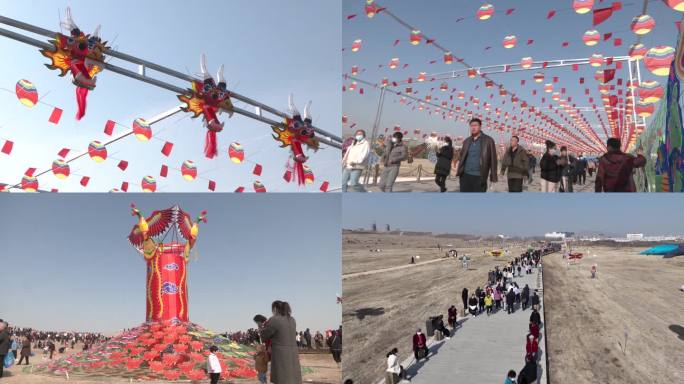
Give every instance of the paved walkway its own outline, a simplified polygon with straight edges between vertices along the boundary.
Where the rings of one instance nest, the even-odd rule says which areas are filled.
[[[392,192],[438,192],[439,188],[435,183],[433,178],[427,177],[422,178],[421,181],[416,181],[416,177],[403,177],[397,179]],[[587,182],[583,185],[575,184],[573,187],[574,192],[594,192],[594,187],[595,177],[587,177]],[[541,188],[539,174],[538,172],[530,185],[526,181],[523,186],[523,192],[540,192]],[[505,176],[503,177],[499,176],[499,181],[490,188],[488,192],[507,192],[507,181]],[[448,192],[459,192],[459,180],[451,176],[447,180],[446,185]],[[365,187],[372,192],[380,192],[379,188],[375,185]]]
[[[416,363],[412,356],[403,363],[413,384],[489,384],[501,384],[510,368],[518,372],[524,367],[525,345],[531,311],[528,307],[524,312],[518,308],[515,313],[509,315],[502,310],[488,317],[486,314],[459,319],[463,324],[450,339],[433,343],[430,347],[429,360]],[[534,269],[532,274],[514,278],[521,288],[528,284],[532,293],[534,289],[541,288],[541,273]],[[546,384],[546,371],[544,343],[544,330],[543,325],[539,347],[540,351],[538,383]],[[539,294],[543,304],[543,289],[540,289]],[[540,311],[543,323],[543,311]]]

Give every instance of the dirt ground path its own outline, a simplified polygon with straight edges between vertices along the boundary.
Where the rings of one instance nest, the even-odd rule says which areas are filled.
[[[400,361],[412,354],[411,336],[417,327],[425,328],[425,322],[429,316],[446,313],[449,305],[456,305],[462,314],[461,291],[465,286],[472,291],[486,282],[488,270],[507,262],[510,258],[485,256],[484,252],[492,249],[489,241],[482,242],[478,247],[476,243],[426,236],[368,235],[344,234],[343,239],[343,270],[345,274],[354,273],[356,277],[344,278],[343,291],[343,365],[344,379],[351,378],[356,383],[373,383],[382,377],[386,363],[386,354],[393,346],[398,348]],[[466,253],[472,256],[471,267],[467,270],[462,268],[460,261],[452,258],[441,262],[426,262],[440,258],[445,253],[434,248],[437,243],[444,245],[450,244],[459,251],[459,255]],[[420,255],[421,262],[410,268],[393,268],[407,264],[413,255]],[[520,254],[521,247],[509,247],[511,256]],[[390,268],[382,273],[365,274],[361,272],[383,269]],[[369,253],[369,247],[382,249],[382,253]]]
[[[586,249],[584,258],[570,267],[559,253],[544,258],[544,294],[546,309],[546,325],[549,359],[550,382],[582,384],[597,383],[684,383],[684,365],[682,359],[684,352],[684,294],[679,288],[684,282],[684,257],[664,259],[659,256],[639,256],[640,249],[596,247]],[[598,279],[590,279],[590,269],[593,264],[598,265]]]

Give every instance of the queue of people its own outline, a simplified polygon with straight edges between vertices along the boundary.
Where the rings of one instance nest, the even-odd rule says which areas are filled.
[[[478,286],[473,292],[464,287],[461,293],[464,317],[468,314],[474,318],[483,315],[491,316],[501,311],[512,315],[516,310],[531,311],[529,329],[525,339],[525,366],[518,375],[514,370],[510,377],[513,383],[524,383],[531,383],[536,380],[540,333],[541,317],[539,313],[541,300],[537,292],[526,284],[521,288],[513,278],[531,274],[536,269],[541,268],[541,257],[561,250],[560,244],[552,243],[546,243],[522,253],[503,266],[490,270],[484,288]],[[442,334],[447,339],[453,336],[460,327],[458,319],[458,310],[454,304],[447,309],[447,327],[444,322],[444,318],[442,314],[430,317],[428,326]],[[401,366],[397,347],[387,353],[386,384],[395,384],[407,378],[405,368]],[[430,357],[430,351],[428,347],[428,337],[420,327],[412,336],[412,349],[416,362],[423,360],[428,361]]]
[[[460,149],[456,150],[451,137],[445,136],[435,152],[434,180],[440,192],[447,192],[446,181],[452,172],[459,179],[459,192],[486,192],[492,183],[496,183],[499,175],[507,179],[508,192],[522,192],[526,181],[531,184],[537,165],[537,159],[531,151],[521,146],[518,135],[512,135],[509,144],[501,154],[500,168],[497,172],[499,154],[494,139],[482,132],[482,121],[476,117],[469,121],[470,135],[464,140]],[[586,186],[587,177],[592,178],[596,172],[594,191],[599,192],[637,192],[633,177],[635,171],[645,166],[646,160],[640,148],[634,156],[621,151],[621,142],[619,138],[609,138],[606,144],[607,152],[597,159],[585,157],[583,153],[572,154],[566,146],[559,146],[551,140],[546,140],[545,149],[539,162],[541,192],[573,192],[576,186]],[[342,191],[347,192],[350,186],[356,192],[366,192],[360,179],[370,160],[372,149],[364,130],[357,130],[353,139],[344,150],[343,160]],[[381,145],[382,155],[379,160],[382,167],[378,189],[383,192],[392,192],[402,164],[410,155],[410,150],[403,140],[402,132],[393,132],[389,142]]]

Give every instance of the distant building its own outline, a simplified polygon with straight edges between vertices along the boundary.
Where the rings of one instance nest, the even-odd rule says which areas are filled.
[[[628,241],[639,241],[644,239],[644,235],[643,233],[640,233],[636,234],[627,234],[626,237]]]
[[[549,233],[546,233],[544,237],[545,237],[546,240],[553,241],[562,241],[566,239],[566,233],[562,232],[553,232]]]

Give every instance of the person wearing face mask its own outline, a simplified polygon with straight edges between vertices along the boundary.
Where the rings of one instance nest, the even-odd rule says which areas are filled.
[[[434,172],[436,176],[435,177],[435,182],[440,188],[440,192],[446,192],[446,180],[451,170],[451,164],[453,157],[454,152],[451,138],[447,136],[444,139],[444,145],[438,150],[437,154],[437,161]]]
[[[414,356],[416,361],[420,361],[423,357],[424,359],[429,360],[428,354],[429,352],[427,345],[427,340],[425,334],[422,333],[420,327],[413,336],[413,344]]]
[[[393,186],[398,175],[401,163],[408,158],[408,152],[407,147],[402,143],[403,134],[400,132],[394,132],[391,138],[391,143],[385,147],[385,152],[382,157],[382,163],[384,167],[380,178],[379,185],[381,192],[392,192]]]
[[[501,173],[502,177],[508,170],[508,192],[522,192],[523,188],[523,183],[524,177],[529,176],[529,158],[525,149],[519,145],[519,140],[518,136],[512,135],[510,141],[510,146],[506,151],[502,160]]]
[[[365,188],[359,182],[359,180],[368,160],[370,152],[370,145],[368,141],[364,130],[357,130],[355,134],[355,140],[347,149],[344,155],[343,159],[342,192],[347,192],[349,184],[355,192],[366,192]]]
[[[561,175],[560,161],[555,143],[549,140],[546,140],[546,150],[540,161],[541,192],[557,192],[558,185]]]
[[[460,192],[486,192],[488,179],[493,183],[497,182],[497,159],[496,146],[494,140],[490,137],[481,132],[482,121],[477,118],[472,118],[469,123],[470,127],[471,136],[464,140],[460,155],[456,174],[459,176]]]

